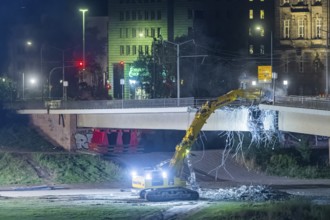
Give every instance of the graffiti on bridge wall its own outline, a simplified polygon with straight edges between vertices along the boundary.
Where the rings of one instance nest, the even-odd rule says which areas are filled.
[[[119,130],[113,129],[107,129],[103,130],[99,129],[94,129],[92,130],[86,130],[77,132],[75,135],[76,148],[79,149],[89,149],[90,144],[105,145],[103,146],[111,145],[109,146],[114,145],[119,146],[124,145],[137,146],[139,142],[140,134],[141,133],[136,130],[132,130],[124,129],[126,130],[118,129]]]

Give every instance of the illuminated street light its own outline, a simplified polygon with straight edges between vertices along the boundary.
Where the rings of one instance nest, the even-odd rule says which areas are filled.
[[[85,62],[86,64],[85,59],[85,13],[88,12],[88,9],[79,9],[80,12],[82,12],[82,25],[83,29],[82,32],[83,30],[82,36],[83,34],[83,72],[85,69]]]

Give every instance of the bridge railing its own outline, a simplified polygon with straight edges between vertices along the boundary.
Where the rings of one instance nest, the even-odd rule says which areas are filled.
[[[207,101],[215,99],[210,98],[204,98],[196,99],[192,97],[186,98],[180,98],[179,103],[176,98],[153,99],[139,100],[99,100],[77,101],[70,101],[54,100],[38,101],[34,100],[5,103],[5,107],[8,109],[13,109],[17,110],[24,109],[81,109],[109,109],[132,108],[155,108],[178,107],[199,107],[203,105]],[[228,106],[234,106],[251,105],[251,101],[241,100],[237,100],[233,102]]]
[[[157,99],[135,100],[99,100],[77,101],[64,101],[60,100],[38,101],[21,101],[15,102],[5,103],[5,107],[9,109],[48,109],[46,108],[55,109],[108,109],[131,108],[147,108],[170,107],[180,107],[193,106],[195,105],[195,101],[193,97],[188,98],[180,98],[179,103],[176,98]]]
[[[317,97],[297,96],[276,96],[275,98],[275,102],[274,104],[278,106],[284,106],[302,108],[316,109],[323,110],[330,110],[330,99],[326,98]]]

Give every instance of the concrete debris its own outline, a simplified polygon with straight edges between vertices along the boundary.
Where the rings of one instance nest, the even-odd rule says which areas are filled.
[[[201,198],[202,198],[219,201],[218,200],[246,201],[261,202],[271,200],[284,200],[289,198],[290,194],[283,192],[271,189],[270,187],[257,185],[258,186],[252,186],[254,185],[249,186],[243,185],[243,186],[231,188],[221,189],[216,190],[210,189],[201,189],[199,193]]]

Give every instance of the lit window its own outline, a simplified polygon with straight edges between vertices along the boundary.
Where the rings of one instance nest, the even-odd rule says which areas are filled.
[[[249,11],[249,19],[253,19],[253,10],[251,8]]]
[[[283,4],[289,4],[290,3],[289,0],[283,0]]]
[[[265,49],[264,45],[260,45],[260,54],[265,54]]]
[[[301,17],[298,21],[298,37],[300,38],[304,38],[305,28],[304,21]]]
[[[284,26],[283,35],[285,36],[282,36],[286,39],[290,38],[290,20],[286,19],[285,21],[284,19]]]
[[[249,54],[253,54],[254,53],[253,49],[253,45],[250,45],[249,48]]]
[[[249,36],[252,36],[252,30],[253,29],[249,28]]]
[[[321,34],[322,28],[321,30],[322,24],[322,22],[320,18],[317,18],[315,21],[316,25],[315,26],[316,28],[315,33],[316,31],[315,36],[317,38],[321,38]]]
[[[260,10],[260,18],[262,21],[265,17],[265,15],[264,10]]]

